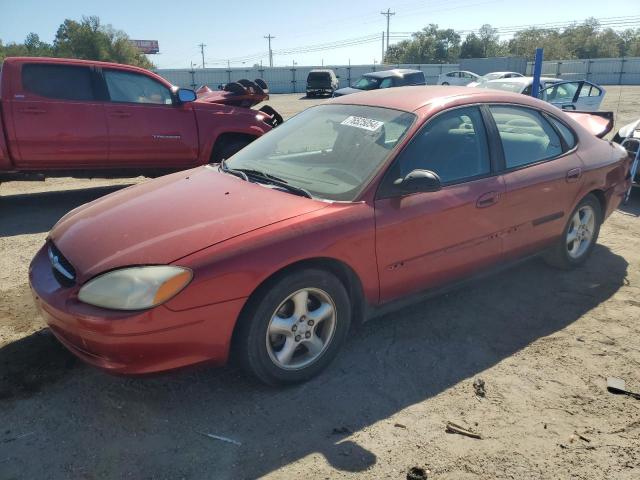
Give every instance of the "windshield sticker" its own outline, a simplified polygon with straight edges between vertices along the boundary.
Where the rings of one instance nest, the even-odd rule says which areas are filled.
[[[384,122],[379,121],[362,117],[354,116],[350,116],[340,123],[341,125],[345,125],[354,127],[366,130],[372,132],[376,131],[384,125]]]

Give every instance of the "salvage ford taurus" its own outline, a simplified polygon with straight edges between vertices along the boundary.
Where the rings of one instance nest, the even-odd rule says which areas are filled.
[[[590,114],[568,114],[542,101],[518,94],[455,87],[409,87],[356,94],[308,109],[223,162],[167,176],[125,189],[80,207],[61,218],[32,262],[29,277],[37,304],[55,336],[81,359],[110,371],[134,374],[166,370],[206,361],[223,364],[232,352],[248,370],[267,383],[290,383],[308,379],[327,366],[347,338],[351,327],[383,304],[457,281],[494,265],[539,252],[552,264],[566,269],[582,264],[594,248],[601,223],[615,210],[628,186],[629,159],[621,147],[596,137]]]

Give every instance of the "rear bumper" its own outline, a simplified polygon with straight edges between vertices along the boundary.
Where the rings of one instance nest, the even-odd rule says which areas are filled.
[[[240,299],[177,312],[161,306],[145,311],[125,312],[113,311],[87,305],[76,300],[77,288],[63,288],[53,276],[45,250],[41,249],[32,262],[29,274],[30,285],[35,303],[42,316],[58,340],[74,354],[89,364],[114,373],[129,374],[142,374],[169,370],[203,362],[209,362],[219,365],[225,363],[228,357],[232,332],[245,299]]]

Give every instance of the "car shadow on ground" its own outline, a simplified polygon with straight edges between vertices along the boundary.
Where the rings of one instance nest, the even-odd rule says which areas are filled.
[[[618,209],[620,211],[627,215],[631,215],[636,217],[640,217],[640,186],[634,185],[629,199],[626,204],[621,204]]]
[[[105,186],[80,189],[67,190],[0,196],[0,237],[46,232],[65,214],[76,207],[128,186],[124,185]]]
[[[343,352],[325,373],[305,384],[279,389],[262,386],[234,368],[200,368],[143,378],[114,377],[73,361],[52,338],[38,333],[0,349],[0,379],[4,384],[4,400],[0,400],[0,423],[13,432],[33,430],[32,440],[5,442],[5,474],[34,478],[45,468],[30,452],[47,450],[46,471],[55,477],[70,472],[85,472],[100,478],[256,478],[312,454],[322,454],[333,467],[344,472],[363,472],[379,460],[376,455],[357,444],[350,436],[417,403],[422,402],[486,370],[543,337],[557,333],[612,296],[625,283],[628,263],[605,247],[597,246],[586,265],[569,273],[552,269],[535,259],[454,292],[409,306],[371,321],[354,330]],[[226,436],[242,444],[238,445],[203,435]],[[20,423],[33,416],[36,411],[38,420],[27,427]],[[25,386],[20,384],[24,378],[34,379]],[[53,379],[43,378],[50,369]]]

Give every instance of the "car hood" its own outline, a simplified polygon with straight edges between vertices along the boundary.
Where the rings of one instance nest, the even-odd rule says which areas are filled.
[[[151,264],[167,264],[201,249],[262,227],[323,208],[328,203],[295,195],[243,180],[228,174],[218,172],[216,167],[202,167],[166,176],[116,192],[82,206],[63,217],[51,231],[50,238],[75,269],[80,283],[100,273],[123,266]]]
[[[336,90],[334,93],[335,96],[339,96],[357,93],[365,91],[363,90],[350,87],[347,87]]]

